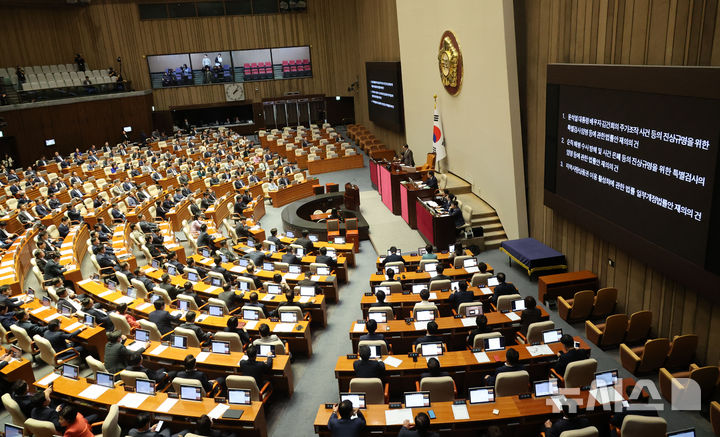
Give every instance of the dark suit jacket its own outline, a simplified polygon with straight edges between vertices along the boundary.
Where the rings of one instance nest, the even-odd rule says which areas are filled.
[[[106,343],[105,348],[105,353],[104,358],[106,367],[110,373],[116,373],[127,367],[127,360],[132,352],[125,347],[120,341],[115,343]]]
[[[401,261],[399,262],[404,262],[404,261],[403,257],[399,254],[393,254],[389,255],[383,260],[382,265],[384,267],[386,263],[391,262],[396,262]]]
[[[32,408],[31,417],[36,420],[52,422],[58,432],[64,429],[59,422],[59,413],[55,409],[50,406],[47,407],[46,406]]]
[[[495,374],[490,376],[487,381],[487,386],[494,386],[497,375],[506,372],[511,372],[516,371],[525,370],[524,366],[520,365],[516,366],[508,366],[504,364],[500,367],[496,368]]]
[[[292,253],[287,253],[282,255],[281,262],[291,264],[301,264],[301,259],[296,256]]]
[[[540,309],[536,307],[537,308],[531,309],[522,310],[520,323],[521,327],[520,332],[526,336],[529,325],[533,323],[541,321],[542,315]]]
[[[497,305],[497,300],[499,296],[517,294],[518,292],[514,285],[510,283],[505,282],[499,284],[494,288],[494,292],[492,298],[493,303]]]
[[[193,323],[186,323],[182,323],[182,324],[178,326],[181,328],[192,330],[195,334],[200,342],[204,341],[209,337],[209,333],[207,333],[200,327]]]
[[[562,432],[571,430],[575,430],[583,428],[590,426],[590,422],[587,418],[580,416],[570,419],[562,418],[553,423],[552,428],[546,428],[546,437],[559,437]]]
[[[328,423],[328,427],[331,431],[333,437],[353,437],[360,436],[366,425],[365,419],[361,411],[358,411],[356,419],[345,419],[339,418],[337,414],[333,413],[330,418]]]
[[[173,317],[168,311],[164,310],[154,310],[149,314],[148,319],[152,322],[156,324],[159,330],[163,335],[173,330],[173,323],[179,320],[180,315]]]
[[[241,373],[245,376],[251,376],[254,378],[259,389],[262,389],[265,380],[264,376],[272,370],[272,357],[269,357],[268,362],[262,361],[256,361],[244,360],[240,362],[240,367]]]
[[[444,342],[443,338],[440,336],[429,335],[425,335],[423,336],[418,338],[414,343],[415,346],[422,343],[429,343]]]
[[[564,376],[567,365],[573,362],[581,360],[588,358],[586,350],[577,349],[573,349],[561,354],[558,359],[553,368],[560,376]]]
[[[56,354],[70,347],[66,341],[71,340],[80,333],[80,330],[75,331],[73,334],[69,334],[62,331],[55,331],[53,332],[48,330],[44,332],[43,337],[47,339],[50,343]]]
[[[22,304],[22,302],[17,302],[14,298],[2,295],[0,295],[0,305],[6,306],[10,309],[12,309],[19,308]]]
[[[65,269],[59,264],[53,260],[47,262],[44,271],[44,279],[46,280],[58,277],[61,278],[63,277],[63,273]]]
[[[212,389],[212,384],[205,373],[197,370],[191,371],[182,371],[178,372],[176,376],[181,378],[196,379],[200,381],[205,391],[208,392]]]
[[[206,232],[201,232],[198,238],[197,242],[197,246],[199,247],[206,246],[213,250],[217,249],[214,242],[212,237]]]
[[[360,359],[352,363],[355,371],[355,376],[359,378],[378,378],[383,379],[385,372],[385,366],[382,361],[370,360],[364,360]]]
[[[328,265],[331,269],[332,270],[336,269],[337,265],[337,263],[334,259],[329,256],[325,255],[318,255],[316,258],[316,263],[319,263]]]
[[[473,302],[475,299],[474,293],[470,291],[459,291],[452,294],[449,298],[449,302],[456,311],[461,303]]]
[[[306,254],[314,250],[314,243],[310,240],[306,238],[300,237],[295,240],[294,244],[296,244],[302,246],[305,250]]]

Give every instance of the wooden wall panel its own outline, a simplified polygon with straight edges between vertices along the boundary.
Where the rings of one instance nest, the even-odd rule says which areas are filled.
[[[703,363],[718,364],[720,349],[709,346],[720,342],[720,305],[712,303],[701,295],[667,278],[663,274],[594,235],[543,205],[543,184],[546,64],[559,62],[578,63],[616,63],[682,65],[720,65],[720,11],[717,0],[696,0],[691,2],[678,0],[515,0],[518,53],[521,88],[521,103],[527,162],[528,210],[531,236],[565,253],[571,270],[589,269],[598,273],[602,286],[618,287],[618,311],[631,312],[646,308],[654,313],[653,328],[656,335],[667,336],[695,332],[701,339],[698,356]],[[608,266],[608,259],[615,260],[615,267]]]

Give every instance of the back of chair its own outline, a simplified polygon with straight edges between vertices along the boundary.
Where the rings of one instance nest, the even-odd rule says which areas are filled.
[[[667,430],[667,425],[666,420],[660,417],[651,417],[635,415],[627,415],[623,421],[621,429],[621,435],[624,437],[664,437]]]
[[[405,272],[405,265],[403,261],[395,261],[391,262],[387,262],[384,267],[386,269],[391,267],[396,274],[400,272]]]
[[[420,384],[420,391],[430,391],[430,402],[450,402],[455,400],[455,385],[451,376],[442,376],[440,377],[426,377],[421,379]]]
[[[482,303],[478,302],[463,302],[458,306],[457,313],[458,315],[462,315],[463,317],[467,316],[467,308],[482,305]]]
[[[251,394],[251,401],[256,402],[260,401],[260,390],[258,387],[254,378],[250,376],[234,375],[229,375],[226,380],[226,384],[228,388],[234,388],[250,390]]]
[[[156,285],[153,289],[153,293],[161,297],[165,303],[165,305],[170,305],[172,301],[172,299],[169,294],[166,290]]]
[[[244,277],[236,277],[237,282],[241,282],[247,284],[249,290],[255,290],[256,288],[254,281],[250,278]]]
[[[56,435],[60,434],[60,432],[56,430],[54,424],[49,421],[43,421],[30,418],[24,422],[23,426],[26,432],[35,437],[52,437]]]
[[[720,435],[720,405],[717,401],[713,401],[710,405],[710,421],[715,435]]]
[[[278,315],[282,314],[283,313],[292,313],[296,315],[298,321],[299,321],[303,320],[304,316],[303,312],[301,308],[301,307],[294,305],[285,305],[283,306],[278,308]]]
[[[193,296],[191,296],[184,294],[178,294],[177,296],[177,300],[180,301],[187,302],[188,308],[190,310],[194,311],[198,311],[197,303],[196,302]]]
[[[194,347],[198,348],[201,346],[198,338],[196,334],[193,330],[185,328],[176,327],[173,332],[177,335],[187,337],[187,343],[188,347]]]
[[[599,346],[603,346],[616,345],[622,342],[627,331],[628,319],[627,315],[623,314],[616,314],[607,317],[604,330],[602,336]]]
[[[121,272],[115,271],[115,275],[118,280],[119,289],[123,291],[127,291],[127,289],[131,286],[130,282],[125,274]]]
[[[720,376],[720,368],[717,366],[711,366],[697,367],[694,363],[691,367],[689,378],[696,381],[701,390],[702,398],[702,402],[706,402],[713,393],[716,387],[718,379]]]
[[[327,232],[339,232],[340,230],[339,220],[337,219],[330,219],[329,221],[328,219],[326,223],[327,227]]]
[[[616,305],[618,292],[617,288],[606,287],[598,290],[594,298],[594,303],[592,313],[592,318],[597,318],[604,317],[610,314],[614,311]]]
[[[225,301],[221,299],[217,298],[208,298],[208,305],[216,306],[220,306],[222,308],[223,314],[224,315],[229,315],[229,309]]]
[[[478,272],[473,275],[471,279],[471,286],[481,287],[486,286],[488,278],[492,277],[492,273],[480,273]]]
[[[311,263],[309,267],[310,271],[312,274],[316,274],[317,272],[317,268],[320,267],[328,267],[327,264],[321,263]]]
[[[26,353],[32,354],[34,351],[32,344],[32,340],[29,336],[25,329],[14,324],[9,327],[11,331],[17,340],[18,346]]]
[[[651,328],[652,316],[652,312],[648,310],[643,310],[633,313],[630,317],[625,338],[625,343],[636,343],[641,341],[647,337]]]
[[[136,379],[149,379],[145,373],[137,371],[130,371],[125,369],[118,372],[121,380],[125,386],[135,387],[135,383]]]
[[[490,332],[488,333],[478,334],[474,337],[473,342],[473,348],[484,349],[484,340],[491,338],[498,338],[503,337],[502,333],[498,332]]]
[[[402,283],[398,281],[384,281],[379,285],[384,286],[389,286],[390,288],[391,294],[401,294],[402,292]]]
[[[135,289],[137,298],[141,299],[145,299],[148,295],[148,291],[145,286],[142,282],[136,279],[132,279],[131,282],[133,288]]]
[[[465,267],[464,266],[464,260],[472,258],[472,256],[470,255],[461,255],[459,256],[455,256],[453,263],[453,267],[457,269]]]
[[[387,344],[385,341],[381,340],[360,340],[358,344],[358,349],[362,346],[379,346],[381,351],[382,356],[383,355],[388,355],[388,349]]]
[[[346,231],[349,230],[353,231],[358,229],[358,223],[357,218],[349,218],[345,220],[345,223]]]
[[[97,373],[98,372],[105,372],[107,373],[108,371],[103,362],[95,358],[90,355],[88,355],[85,359],[90,369]]]
[[[506,396],[513,396],[527,392],[529,388],[529,375],[527,371],[521,370],[522,371],[504,372],[497,375],[495,383],[495,397]]]
[[[233,332],[216,332],[213,337],[214,340],[228,342],[230,347],[230,352],[243,352],[243,346],[240,337],[237,333]]]
[[[549,320],[548,321],[544,321],[532,323],[528,326],[527,336],[526,336],[528,344],[532,344],[541,343],[543,340],[542,332],[546,330],[551,330],[555,328],[554,322]]]
[[[366,393],[366,404],[383,404],[385,403],[383,383],[380,378],[352,378],[350,381],[349,390],[353,393]]]
[[[57,365],[55,359],[55,352],[50,342],[45,338],[39,335],[34,335],[33,339],[36,345],[40,351],[40,358],[47,364],[54,368]]]
[[[275,355],[283,355],[288,354],[286,350],[285,345],[282,340],[278,340],[268,341],[260,338],[253,341],[253,345],[261,344],[266,345],[271,345],[275,347]]]
[[[172,385],[174,392],[179,394],[181,391],[181,386],[185,386],[200,387],[201,389],[201,394],[203,397],[207,395],[206,394],[201,382],[197,379],[176,377],[172,381]]]
[[[591,358],[589,359],[581,360],[569,363],[566,368],[564,376],[565,388],[578,388],[586,386],[590,386],[595,377],[595,373],[597,370],[597,360]]]
[[[592,312],[595,298],[595,293],[591,290],[583,290],[575,293],[573,300],[572,306],[569,313],[569,319],[576,320],[580,320],[587,319]]]
[[[148,320],[143,319],[139,319],[138,322],[142,329],[149,331],[149,339],[152,341],[162,341],[162,335],[155,323]]]
[[[694,358],[698,343],[698,336],[695,334],[688,334],[675,337],[672,342],[669,353],[663,366],[669,369],[676,369],[687,368]]]
[[[498,297],[497,304],[497,311],[510,311],[512,308],[512,302],[519,299],[523,299],[520,294],[514,294],[512,295],[503,295]]]
[[[448,279],[444,280],[433,280],[430,282],[429,291],[444,290],[449,290],[451,285],[451,281]]]
[[[584,428],[573,430],[565,431],[560,434],[559,437],[598,437],[599,433],[598,429],[594,426],[590,426]]]
[[[27,420],[26,416],[22,412],[17,402],[13,399],[9,393],[4,393],[1,398],[3,404],[11,416],[13,424],[17,426],[23,426],[25,421]]]
[[[657,339],[648,340],[645,345],[644,349],[642,353],[641,360],[636,371],[637,373],[648,372],[656,370],[663,366],[669,350],[670,346],[669,340],[666,338],[655,338]]]
[[[117,404],[113,404],[109,408],[102,425],[102,437],[122,437],[121,429],[118,423],[119,417],[119,408]]]
[[[132,334],[132,329],[130,325],[124,315],[114,312],[110,312],[109,317],[112,323],[115,330],[119,330],[124,335],[128,336]]]
[[[393,320],[394,318],[394,312],[392,307],[388,305],[388,306],[375,307],[371,307],[368,309],[368,313],[385,313],[386,315],[386,319],[389,320]]]

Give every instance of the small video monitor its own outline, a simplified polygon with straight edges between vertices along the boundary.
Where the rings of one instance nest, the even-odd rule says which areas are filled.
[[[268,245],[268,250],[270,253],[274,253],[278,250],[277,249],[276,245],[271,243],[271,244]]]
[[[552,343],[559,342],[563,334],[562,329],[553,329],[551,330],[547,330],[543,331],[542,335],[543,337],[543,343],[548,344]]]
[[[257,309],[247,308],[243,308],[242,317],[245,320],[256,321],[260,319],[260,313]]]
[[[208,308],[208,314],[211,316],[223,317],[223,309],[221,306],[217,305],[209,305]]]
[[[133,287],[128,287],[126,292],[127,296],[134,299],[137,298],[137,294],[135,288]]]
[[[23,437],[24,432],[24,428],[22,427],[7,423],[6,423],[4,427],[4,433],[5,437]]]
[[[437,269],[438,263],[434,262],[430,263],[425,263],[424,266],[424,271],[427,272],[431,273],[433,272],[437,272]]]
[[[616,369],[600,372],[595,373],[595,387],[598,388],[613,386],[617,383],[618,379],[618,370]]]
[[[344,392],[340,394],[340,402],[348,400],[352,403],[353,408],[364,409],[366,408],[366,393],[352,393]]]
[[[274,263],[270,262],[263,262],[263,267],[262,269],[266,271],[274,271]]]
[[[135,332],[135,340],[139,342],[149,342],[150,340],[149,335],[149,331],[148,330],[140,329],[136,329]]]
[[[496,286],[500,283],[499,282],[496,276],[493,276],[487,279],[487,287]]]
[[[374,292],[375,294],[379,292],[379,291],[383,291],[383,293],[387,296],[389,296],[391,293],[391,287],[389,286],[375,286],[374,288]]]
[[[466,317],[475,317],[479,315],[483,314],[483,307],[480,303],[480,305],[474,305],[466,307],[465,306],[465,311]]]
[[[168,264],[167,267],[167,272],[170,276],[174,276],[177,275],[177,269],[174,265],[170,264]]]
[[[372,312],[368,312],[368,319],[373,320],[374,320],[378,323],[386,323],[387,321],[387,313],[383,311],[370,311]]]
[[[74,308],[70,307],[71,306],[61,304],[59,307],[59,311],[61,315],[67,316],[71,315],[75,312]]]
[[[178,300],[177,303],[178,305],[178,309],[185,312],[189,310],[189,302],[185,300]]]
[[[96,384],[104,387],[113,388],[114,386],[114,377],[111,373],[103,372],[96,372]]]
[[[155,395],[155,381],[147,379],[136,379],[135,384],[135,389],[136,393],[144,394],[149,395]]]
[[[550,380],[545,380],[533,382],[534,393],[535,397],[542,397],[554,395],[559,393],[558,380],[556,379],[548,379]]]
[[[95,317],[89,314],[84,314],[84,316],[83,323],[87,326],[93,328],[91,327],[95,327]]]
[[[495,337],[493,338],[488,338],[484,339],[484,351],[491,351],[500,350],[504,349],[504,337]]]
[[[211,349],[212,353],[223,354],[230,354],[230,343],[225,341],[221,341],[213,340],[211,343]]]
[[[459,285],[460,283],[459,279],[454,281],[451,281],[450,285],[450,289],[454,292],[456,292],[460,291]]]
[[[212,255],[209,249],[205,248],[202,249],[201,250],[201,255],[206,258],[208,258]]]
[[[187,349],[187,338],[186,336],[178,335],[172,335],[172,339],[171,346],[175,348],[186,349]]]
[[[331,270],[329,267],[323,266],[318,266],[316,270],[316,274],[322,276],[327,276],[331,274]]]
[[[463,260],[463,267],[466,268],[477,267],[478,265],[478,261],[476,258],[472,257]]]
[[[250,264],[249,263],[248,259],[242,258],[241,258],[236,261],[238,261],[238,265],[242,267],[246,267]]]
[[[246,240],[246,244],[249,246],[247,247],[255,247],[255,240],[251,238],[248,238],[247,242]]]
[[[327,248],[326,253],[326,255],[330,257],[335,260],[337,259],[337,253],[335,249],[331,248]]]
[[[298,274],[302,273],[302,266],[300,265],[291,264],[293,265],[289,265],[288,272],[292,274]]]
[[[43,296],[41,300],[42,307],[43,306],[49,307],[51,305],[51,301],[49,297],[45,296]]]
[[[215,277],[211,277],[211,285],[216,287],[220,287],[223,285],[223,281],[221,278]]]
[[[243,281],[239,282],[239,289],[242,291],[248,291],[249,289],[249,284],[246,282]]]
[[[309,240],[313,242],[313,243],[319,241],[318,236],[315,234],[309,234],[308,239],[309,237]]]
[[[495,398],[494,391],[494,387],[475,387],[468,389],[469,399],[469,404],[478,404],[489,403],[494,402]]]
[[[152,259],[151,262],[151,267],[155,269],[159,269],[160,268],[160,264],[158,260],[156,259]]]
[[[370,358],[373,359],[380,359],[382,355],[382,350],[381,346],[377,345],[370,345],[372,346],[368,346],[368,347],[370,351]]]
[[[512,311],[522,311],[526,309],[525,303],[524,299],[517,299],[512,301]]]
[[[48,139],[44,141],[46,146],[47,147],[55,145],[55,139]]]
[[[293,312],[281,312],[279,313],[280,317],[280,321],[284,323],[297,323],[298,320],[297,313]]]
[[[311,297],[315,296],[315,291],[316,291],[314,286],[300,286],[300,295],[303,296]]]
[[[280,285],[278,284],[268,284],[267,286],[267,290],[268,294],[279,295],[283,292]]]
[[[293,231],[286,231],[286,237],[291,238],[295,238],[295,235]]]
[[[689,429],[678,431],[667,433],[667,437],[695,437],[696,435],[694,427],[693,429]]]
[[[234,405],[251,405],[251,391],[247,389],[228,388],[228,403]]]
[[[421,408],[430,406],[430,391],[421,391],[419,392],[404,392],[404,403],[406,408]]]
[[[346,240],[346,238],[342,236],[335,236],[333,240],[334,244],[345,244]]]
[[[187,277],[188,281],[195,282],[196,282],[199,280],[198,275],[194,272],[188,272]]]
[[[30,288],[28,288],[26,292],[26,294],[29,300],[31,300],[35,297],[35,293],[34,289]]]
[[[415,311],[415,316],[416,320],[420,322],[425,321],[430,321],[435,319],[435,311],[431,309],[429,310],[419,310]]]
[[[425,247],[422,247],[418,248],[418,255],[422,255],[420,256],[427,254],[427,251]]]
[[[159,294],[155,293],[150,293],[149,296],[151,303],[153,303],[159,300],[160,300],[164,299]]]
[[[71,379],[77,380],[79,376],[79,367],[75,365],[69,364],[63,364],[61,373],[63,377],[65,377]]]
[[[421,350],[422,356],[426,357],[430,357],[443,355],[443,343],[439,342],[435,342],[431,343],[422,343],[419,345]]]
[[[198,401],[202,400],[202,388],[200,387],[184,385],[180,385],[180,392],[179,397],[183,400]]]
[[[426,283],[415,283],[417,284],[412,284],[412,293],[414,294],[418,294],[422,292],[424,290],[428,289],[428,284]]]
[[[297,257],[303,257],[305,252],[304,249],[305,248],[299,247],[297,248],[295,248],[294,253]]]
[[[222,253],[220,255],[221,259],[221,263],[227,263],[229,260],[228,256]]]
[[[267,357],[274,357],[275,355],[275,345],[270,345],[260,344],[258,348],[258,352],[257,354],[258,356]]]

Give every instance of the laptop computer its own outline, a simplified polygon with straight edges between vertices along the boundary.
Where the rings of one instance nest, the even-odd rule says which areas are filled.
[[[257,309],[251,308],[243,308],[242,311],[242,319],[246,320],[255,321],[259,320],[260,318],[260,313]]]
[[[543,331],[542,335],[543,337],[543,343],[548,344],[552,343],[559,342],[563,334],[561,329],[553,329],[551,330],[547,330]]]
[[[181,385],[180,390],[179,397],[183,400],[198,401],[202,400],[202,388],[200,387],[185,385]]]
[[[323,266],[319,266],[316,270],[316,274],[322,276],[327,276],[331,274],[331,269],[328,267]]]
[[[475,387],[468,389],[468,396],[470,404],[478,404],[489,403],[494,402],[495,398],[494,391],[494,387]]]
[[[387,323],[387,313],[383,311],[374,311],[372,312],[368,312],[368,319],[370,320],[374,320],[378,323]]]
[[[112,291],[115,291],[116,289],[117,284],[113,281],[111,280],[107,280],[106,283],[107,288]]]
[[[315,291],[316,291],[314,286],[300,286],[300,295],[302,296],[306,296],[311,297],[315,296]]]
[[[63,377],[75,380],[78,380],[79,376],[79,368],[77,365],[67,364],[63,364],[62,367],[61,374]]]
[[[297,323],[298,320],[297,313],[293,312],[282,312],[278,314],[280,315],[280,321],[284,323]]]
[[[450,289],[454,292],[458,292],[460,289],[459,290],[459,285],[460,281],[458,280],[454,280],[456,281],[451,281],[450,285]]]
[[[521,311],[526,309],[524,299],[518,299],[511,302],[512,306],[512,311]]]
[[[114,386],[114,377],[111,373],[103,372],[96,372],[96,384],[104,387],[113,388]]]
[[[221,306],[217,305],[209,305],[208,308],[208,314],[212,316],[222,317],[223,315],[223,309]]]
[[[65,305],[61,304],[58,308],[61,315],[67,316],[72,315],[75,311],[75,309],[67,305]]]
[[[420,391],[418,392],[404,392],[404,403],[406,408],[421,408],[430,406],[430,391]]]
[[[175,335],[170,336],[172,337],[171,347],[183,349],[187,349],[187,336]]]
[[[382,350],[381,346],[377,345],[371,345],[368,347],[370,351],[370,358],[373,359],[380,359],[382,355]]]
[[[249,284],[246,282],[243,281],[239,282],[239,289],[242,291],[248,291],[249,289]]]
[[[616,369],[600,372],[595,373],[595,377],[594,382],[596,388],[611,387],[617,383],[618,379],[618,370]]]
[[[427,253],[427,251],[425,247],[422,247],[418,248],[418,255],[422,256],[423,255]]]
[[[237,260],[239,266],[243,267],[247,267],[249,264],[249,260],[244,258],[241,258]]]
[[[95,317],[89,314],[84,314],[83,323],[84,324],[89,327],[95,327]]]
[[[295,238],[295,235],[293,231],[286,231],[285,235],[287,236],[285,237],[291,238]]]
[[[275,253],[277,250],[277,248],[275,244],[272,243],[268,245],[268,251],[271,253]]]
[[[533,384],[534,393],[535,397],[544,397],[559,394],[558,379],[548,379],[550,380],[535,381]]]
[[[278,284],[267,284],[267,293],[270,294],[274,295],[278,295],[282,294],[282,289],[280,285]]]
[[[227,355],[230,354],[230,343],[225,341],[214,340],[212,341],[211,342],[211,351],[212,353],[223,354]]]
[[[151,396],[155,394],[155,381],[147,379],[136,379],[135,384],[135,389],[136,393],[151,395]]]
[[[419,294],[423,290],[428,289],[428,284],[426,283],[414,283],[416,284],[412,284],[412,293],[415,294]]]
[[[443,355],[443,343],[439,342],[434,342],[432,343],[421,343],[421,352],[423,357],[427,357],[438,356]]]
[[[261,344],[259,345],[258,346],[258,351],[257,355],[259,356],[266,357],[275,356],[275,345],[267,345]]]
[[[391,293],[391,287],[389,286],[375,286],[374,289],[374,293],[376,293],[379,291],[383,291],[386,296],[389,296]]]
[[[251,394],[250,390],[233,388],[228,388],[228,403],[232,405],[251,405]]]
[[[297,257],[303,257],[305,252],[304,249],[305,248],[300,247],[299,248],[295,248],[294,253]]]
[[[45,296],[43,296],[41,300],[41,305],[47,307],[48,307],[51,305],[51,301],[49,297]]]
[[[149,332],[148,330],[140,329],[136,329],[135,332],[135,341],[145,343],[150,341],[149,336]]]
[[[494,338],[488,338],[484,339],[484,351],[491,351],[500,350],[504,349],[504,337],[496,337]]]
[[[206,258],[209,258],[211,255],[211,253],[209,249],[204,248],[202,249],[201,250],[201,255]]]
[[[496,286],[500,283],[499,282],[496,276],[493,276],[487,279],[487,287]]]
[[[179,300],[177,301],[178,309],[184,312],[187,312],[189,309],[189,302],[184,300]]]
[[[137,293],[134,287],[128,287],[126,293],[127,296],[134,299],[137,298]]]
[[[23,437],[24,432],[24,428],[12,424],[6,423],[4,427],[4,433],[5,437]]]
[[[474,305],[466,307],[465,308],[465,316],[468,317],[475,317],[479,315],[483,314],[483,306],[484,305],[480,304],[478,305]]]
[[[352,393],[344,392],[340,394],[340,402],[347,400],[349,400],[354,408],[365,409],[366,407],[366,393]]]
[[[431,273],[437,272],[437,268],[438,264],[437,262],[433,262],[429,263],[425,263],[424,266],[424,271],[433,274]]]
[[[667,432],[667,437],[694,437],[696,436],[695,429],[693,428],[691,429],[681,430],[668,433]]]
[[[342,236],[337,236],[336,238],[335,236],[333,240],[334,244],[345,244],[346,240],[346,238]]]
[[[274,263],[270,262],[263,262],[263,265],[262,270],[269,271],[274,271]]]
[[[294,274],[301,274],[302,272],[302,266],[293,264],[294,265],[289,265],[288,270],[289,273]]]
[[[337,253],[335,249],[333,248],[326,248],[326,255],[330,257],[335,260],[337,259]]]
[[[217,287],[222,287],[223,283],[223,281],[221,278],[215,277],[211,277],[211,285]]]
[[[187,280],[193,282],[198,282],[199,280],[198,274],[197,274],[194,272],[188,272],[187,275]]]
[[[478,263],[477,259],[473,257],[462,260],[464,261],[463,262],[463,266],[465,270],[469,273],[475,273],[479,272]]]
[[[420,322],[423,321],[430,321],[435,319],[435,311],[431,309],[429,310],[419,310],[415,311],[415,316],[416,320]]]
[[[174,276],[178,274],[177,269],[174,265],[170,264],[168,264],[167,267],[167,272],[170,276]]]

